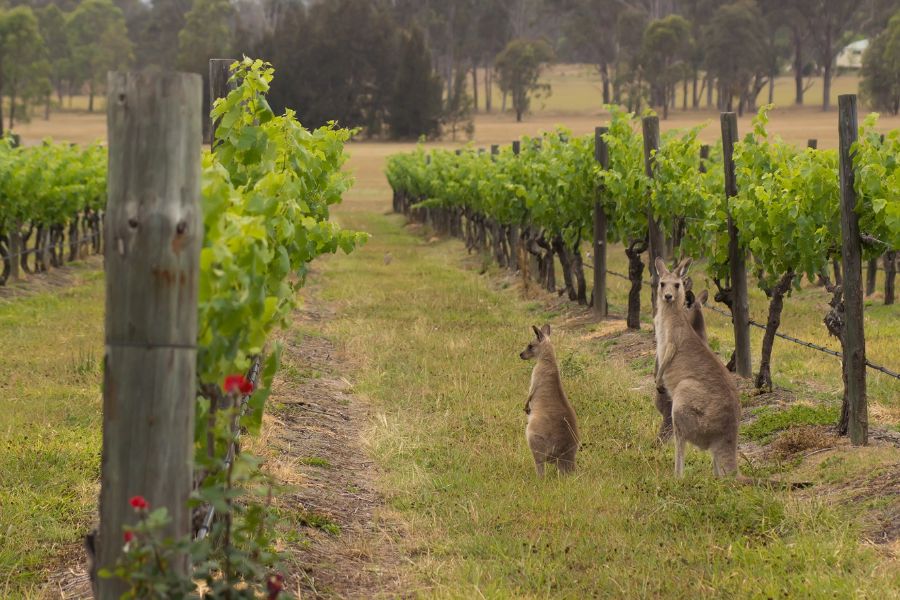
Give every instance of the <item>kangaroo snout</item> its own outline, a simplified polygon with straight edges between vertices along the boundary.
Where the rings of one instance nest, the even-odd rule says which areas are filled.
[[[670,302],[673,300],[673,296],[671,293],[667,293],[664,295],[664,299],[668,302]]]
[[[527,360],[527,356],[526,356],[524,351],[519,353],[519,357],[524,360]]]

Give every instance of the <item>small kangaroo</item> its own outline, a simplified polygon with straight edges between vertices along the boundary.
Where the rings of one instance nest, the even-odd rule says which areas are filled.
[[[532,327],[536,337],[519,356],[524,360],[535,358],[536,363],[532,371],[529,394],[525,406],[525,412],[528,416],[526,431],[526,439],[533,455],[538,476],[543,476],[545,462],[554,463],[560,473],[566,474],[574,472],[576,455],[579,444],[579,434],[574,410],[567,398],[562,386],[559,369],[550,337],[550,325],[545,325],[540,329]]]
[[[704,289],[687,309],[689,313],[689,321],[693,330],[697,333],[703,343],[708,346],[708,339],[705,324],[705,320],[702,310],[708,300],[708,291]]]
[[[676,450],[675,471],[677,476],[683,476],[685,443],[690,442],[703,450],[710,449],[713,459],[714,476],[738,475],[737,446],[740,406],[737,390],[733,380],[725,367],[692,328],[689,310],[684,309],[685,295],[683,276],[690,264],[689,258],[683,267],[671,273],[659,257],[655,263],[659,276],[658,304],[656,318],[658,372],[656,376],[656,388],[665,388],[672,399],[672,419]]]

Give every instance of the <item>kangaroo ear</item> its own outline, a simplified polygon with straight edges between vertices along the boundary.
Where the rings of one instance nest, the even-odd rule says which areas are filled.
[[[549,324],[545,324],[541,329],[541,333],[542,333],[544,337],[550,337],[551,329],[551,328]]]
[[[708,295],[708,290],[703,290],[699,295],[697,298],[697,302],[702,305],[705,305],[708,299],[709,293]]]
[[[688,292],[692,290],[692,279],[689,277],[683,279],[683,281],[685,292]]]
[[[536,326],[532,326],[532,328],[536,336],[539,341],[542,340],[543,335],[541,330]]]
[[[692,263],[692,258],[688,257],[683,259],[678,268],[677,267],[677,272],[680,277],[684,278],[688,272]]]
[[[655,260],[655,265],[657,272],[660,276],[668,275],[670,272],[666,266],[664,261],[659,256]]]

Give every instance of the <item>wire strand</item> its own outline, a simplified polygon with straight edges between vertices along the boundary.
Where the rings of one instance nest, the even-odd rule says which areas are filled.
[[[775,332],[775,336],[810,349],[814,350],[839,358],[843,358],[842,353],[811,342],[806,341],[780,332]],[[900,380],[900,374],[881,365],[875,364],[866,358],[865,364],[869,368]],[[714,306],[708,305],[705,308],[729,318],[733,319],[732,313]],[[607,269],[607,273],[626,280],[631,281],[626,275]],[[749,324],[755,327],[765,330],[766,326],[753,320],[749,320]],[[651,283],[642,280],[641,282],[644,286],[652,287]]]

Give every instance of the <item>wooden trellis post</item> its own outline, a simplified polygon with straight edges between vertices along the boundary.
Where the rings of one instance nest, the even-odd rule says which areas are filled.
[[[649,267],[652,285],[651,295],[653,314],[655,314],[657,298],[657,290],[659,279],[655,264],[656,257],[666,258],[666,244],[665,235],[659,224],[653,216],[652,206],[648,195],[647,202],[648,235],[649,243]],[[659,119],[655,115],[642,118],[645,172],[648,177],[653,178],[655,170],[655,158],[654,153],[659,150],[660,137],[659,130]]]
[[[853,154],[851,148],[858,138],[857,96],[853,94],[839,95],[839,147],[841,202],[842,259],[843,280],[842,285],[845,323],[843,333],[843,366],[845,377],[845,399],[849,413],[849,434],[853,445],[867,445],[868,425],[867,413],[865,339],[864,335],[862,271],[861,258],[862,254],[858,215],[855,210],[857,199],[854,184]]]
[[[152,509],[166,507],[172,520],[164,535],[175,537],[191,535],[190,511],[187,502],[191,491],[196,387],[197,304],[200,249],[203,237],[200,201],[200,176],[202,79],[198,74],[131,72],[109,74],[107,107],[109,146],[108,196],[106,219],[106,349],[103,394],[103,435],[98,566],[112,568],[123,550],[123,526],[138,520],[128,500],[137,494],[146,498]],[[98,592],[101,599],[118,598],[124,590],[120,581],[100,578]],[[186,555],[171,568],[188,573],[190,558]]]
[[[230,81],[230,67],[235,61],[235,59],[210,59],[209,64],[209,104],[208,111],[211,112],[213,105],[217,99],[226,97],[236,86]],[[210,119],[210,146],[212,151],[214,149],[215,131],[218,125],[218,121],[213,119],[207,111],[206,117]]]
[[[608,315],[608,306],[606,290],[606,281],[607,269],[606,258],[607,218],[603,207],[602,198],[603,191],[602,186],[598,186],[594,203],[593,216],[593,311],[594,317],[601,318]],[[603,170],[609,170],[609,160],[608,145],[603,137],[608,131],[608,127],[596,127],[595,132],[595,158]]]
[[[738,232],[729,208],[728,212],[729,249],[728,247],[732,300],[731,308],[735,343],[735,369],[740,376],[748,378],[752,376],[752,363],[750,345],[749,316],[749,304],[746,271],[746,257],[739,244]],[[733,157],[734,143],[738,140],[737,117],[734,112],[726,112],[721,114],[726,204],[728,199],[737,195],[735,168]]]

